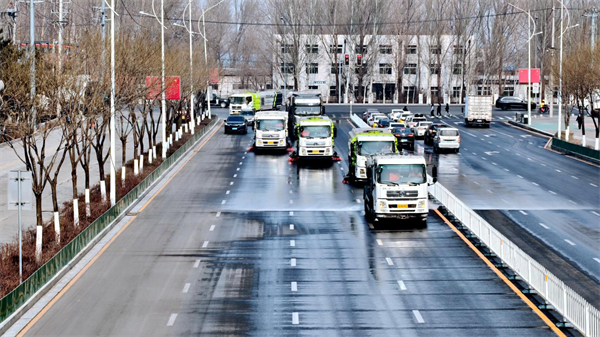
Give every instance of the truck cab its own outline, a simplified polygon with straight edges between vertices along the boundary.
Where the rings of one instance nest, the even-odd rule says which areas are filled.
[[[242,109],[251,109],[257,111],[261,110],[261,103],[260,96],[255,93],[248,92],[246,93],[230,95],[229,104],[230,114],[232,115],[237,114],[241,114]],[[250,103],[249,105],[247,104],[248,100]]]
[[[260,111],[255,114],[253,123],[255,139],[255,148],[260,149],[265,149],[269,148],[278,149],[283,149],[287,148],[287,136],[288,138],[287,125],[288,113],[276,111]]]
[[[289,98],[289,103],[287,107],[287,110],[289,114],[289,127],[291,135],[294,136],[295,125],[299,122],[301,118],[308,117],[324,116],[324,108],[320,94],[304,93],[293,93]]]
[[[395,136],[390,130],[384,129],[360,128],[350,130],[349,137],[349,153],[348,157],[349,169],[348,173],[350,178],[356,181],[367,180],[366,164],[368,156],[378,154],[387,154],[398,153],[398,144]]]
[[[423,156],[392,154],[377,154],[369,157],[367,161],[367,180],[364,189],[364,208],[367,221],[371,222],[381,219],[415,219],[420,221],[425,227],[428,214],[428,183],[426,162]],[[434,166],[432,177],[434,184],[437,180],[437,170]]]
[[[303,117],[296,123],[295,130],[295,135],[297,139],[297,156],[301,159],[315,158],[324,159],[331,159],[337,155],[334,150],[334,139],[337,135],[337,129],[334,122],[328,116],[321,116],[317,117]]]

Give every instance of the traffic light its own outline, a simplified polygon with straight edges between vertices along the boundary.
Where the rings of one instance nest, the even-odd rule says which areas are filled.
[[[349,55],[347,54],[345,54],[345,65],[347,65],[348,67],[349,63]]]
[[[362,61],[362,55],[360,54],[357,55],[357,61],[356,59],[357,65],[361,66],[359,65],[363,64],[361,63]]]

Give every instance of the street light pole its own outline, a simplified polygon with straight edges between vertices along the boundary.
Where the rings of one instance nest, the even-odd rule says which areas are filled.
[[[35,54],[36,56],[35,47],[35,15],[34,0],[30,0],[30,42],[29,46],[30,58],[30,97],[32,106],[31,107],[31,120],[35,128],[37,128],[36,117],[35,101],[36,91],[36,73]]]
[[[281,49],[282,53],[283,69],[283,78],[284,82],[283,95],[283,102],[286,106],[287,104],[286,102],[287,98],[286,94],[287,86],[287,74],[288,68],[285,56],[286,53],[283,51],[287,51],[287,47],[286,47],[284,39],[285,39],[285,21],[284,17],[281,17],[281,20],[283,28],[283,35],[281,41],[282,41],[282,45]]]
[[[192,20],[192,0],[189,0],[188,4],[189,8],[189,27],[190,25],[189,34],[189,40],[190,62],[190,97],[189,101],[190,111],[191,133],[194,134],[195,128],[194,102],[194,89],[193,82],[194,78],[193,73],[193,43]]]
[[[111,12],[110,16],[111,28],[111,87],[110,105],[111,107],[110,126],[110,198],[111,206],[114,206],[116,202],[116,171],[115,167],[116,147],[115,109],[115,21],[114,16],[115,4],[115,0],[111,0]]]

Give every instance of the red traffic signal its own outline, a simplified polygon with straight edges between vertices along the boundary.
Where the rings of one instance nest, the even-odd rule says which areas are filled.
[[[357,65],[361,65],[362,63],[362,55],[358,54],[357,57]]]
[[[347,54],[345,54],[345,65],[349,65],[349,55]]]

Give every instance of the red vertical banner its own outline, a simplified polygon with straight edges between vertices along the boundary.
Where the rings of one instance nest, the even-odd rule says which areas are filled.
[[[170,76],[165,78],[166,90],[165,94],[167,100],[176,100],[181,99],[181,80],[179,76]],[[146,76],[146,84],[147,92],[146,99],[159,99],[161,95],[161,78],[154,76]]]
[[[212,84],[217,84],[219,81],[219,73],[217,68],[213,69],[212,68],[209,72],[209,83]]]
[[[519,83],[525,83],[525,84],[529,82],[529,78],[528,69],[519,69]],[[538,68],[532,68],[531,71],[531,83],[540,83],[540,69]]]

